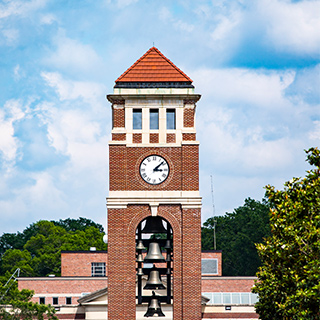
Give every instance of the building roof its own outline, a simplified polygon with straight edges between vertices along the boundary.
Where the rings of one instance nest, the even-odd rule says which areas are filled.
[[[115,82],[118,84],[124,82],[128,83],[133,82],[178,82],[191,83],[192,80],[159,51],[156,47],[152,47],[139,59],[118,78]]]

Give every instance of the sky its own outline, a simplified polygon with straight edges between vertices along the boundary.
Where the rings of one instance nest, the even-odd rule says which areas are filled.
[[[111,107],[105,96],[113,91],[114,81],[150,48],[154,45],[193,80],[195,92],[203,95],[196,108],[197,138],[200,142],[200,192],[203,199],[202,222],[214,215],[222,215],[244,204],[244,200],[249,197],[261,201],[265,193],[264,187],[269,184],[281,190],[284,182],[294,177],[304,176],[308,166],[304,149],[320,146],[320,1],[258,0],[196,0],[157,1],[150,0],[0,0],[0,234],[21,231],[32,223],[42,219],[51,220],[85,217],[106,226],[106,197],[108,193],[108,144],[111,128]]]

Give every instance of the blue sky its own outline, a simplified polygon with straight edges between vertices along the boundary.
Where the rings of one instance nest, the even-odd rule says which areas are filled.
[[[21,231],[30,224],[41,219],[55,220],[69,218],[86,217],[105,225],[106,219],[105,199],[108,188],[108,142],[110,138],[110,105],[104,97],[112,91],[115,80],[154,44],[166,56],[194,80],[196,91],[203,95],[197,106],[197,136],[201,143],[200,166],[200,189],[203,200],[203,222],[213,214],[211,195],[211,174],[213,179],[215,214],[220,215],[242,205],[245,198],[263,199],[265,185],[270,184],[278,188],[294,176],[302,176],[308,168],[303,150],[320,144],[320,1],[258,0],[173,1],[133,0],[1,0],[0,5],[0,87],[0,233]]]

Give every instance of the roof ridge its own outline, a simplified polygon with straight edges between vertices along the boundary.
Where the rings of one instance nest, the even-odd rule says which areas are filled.
[[[179,72],[190,81],[193,82],[191,78],[189,77],[180,69],[168,58],[163,55],[160,51],[160,50],[153,46],[151,49],[153,48],[168,62]]]
[[[183,81],[188,82],[193,82],[191,78],[190,78],[180,69],[169,59],[161,53],[161,51],[157,48],[153,46],[130,67],[123,73],[121,74],[115,82],[117,83],[120,82],[126,82],[126,80],[121,80],[127,76],[130,78],[130,75],[128,75],[131,71],[133,74],[131,73],[131,77],[135,77],[134,76],[136,74],[137,70],[133,70],[137,67],[138,64],[142,62],[142,67],[141,69],[145,69],[147,71],[145,75],[147,77],[144,79],[148,78],[148,70],[150,76],[150,70],[149,68],[145,68],[145,64],[149,64],[149,61],[141,62],[152,52],[155,52],[162,60],[163,58],[163,62],[159,62],[160,65],[164,63],[165,64],[166,63],[170,65],[173,70],[169,71],[169,67],[168,71],[164,73],[166,74],[169,72],[169,75],[171,71],[171,76],[173,76],[172,82],[179,82]],[[165,81],[170,82],[169,78],[166,79],[168,80],[162,80],[158,79],[157,81],[151,80],[151,82],[156,82],[160,81],[161,82]],[[137,81],[140,82],[150,82],[150,79],[143,81],[141,81],[141,74]],[[172,74],[172,73],[176,72],[180,74],[180,76],[176,75]],[[157,78],[157,73],[155,73],[155,78]],[[151,59],[149,60],[155,59],[151,57]],[[133,80],[129,80],[130,83]],[[178,78],[179,80],[176,79]]]

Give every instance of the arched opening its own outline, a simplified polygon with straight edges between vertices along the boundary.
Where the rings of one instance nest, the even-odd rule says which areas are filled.
[[[171,287],[172,278],[173,242],[173,230],[170,223],[165,219],[159,216],[148,216],[139,223],[136,230],[136,263],[137,285],[136,297],[137,301],[137,319],[147,319],[144,317],[166,317],[162,319],[172,319],[172,301],[173,299]]]

